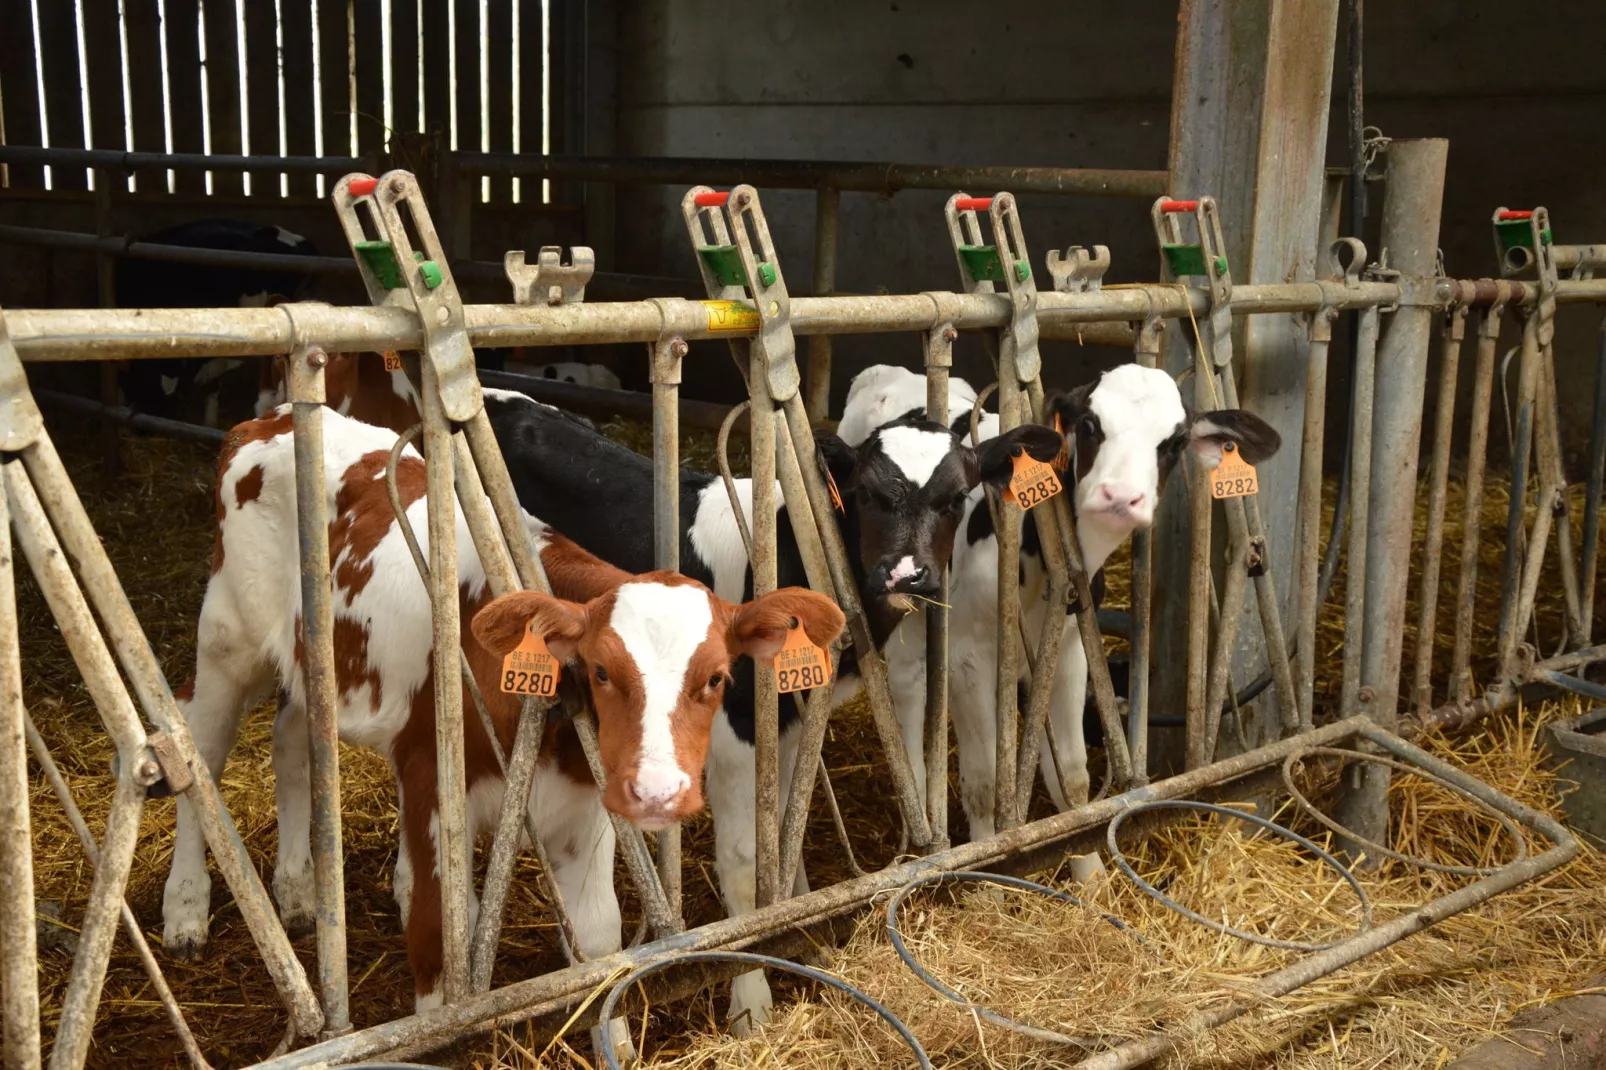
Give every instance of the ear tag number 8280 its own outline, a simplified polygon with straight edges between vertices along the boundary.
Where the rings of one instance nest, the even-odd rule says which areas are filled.
[[[1016,501],[1023,509],[1028,510],[1060,494],[1063,488],[1051,465],[1034,459],[1022,448],[1011,458],[1014,468],[1011,478],[1002,495],[1003,501]]]
[[[548,650],[543,636],[530,626],[519,646],[503,658],[500,686],[501,692],[533,697],[550,698],[556,695],[560,669],[557,658]]]
[[[777,683],[777,692],[783,694],[825,686],[831,679],[830,662],[825,652],[810,639],[799,623],[789,629],[781,650],[775,656],[773,665]]]
[[[1222,460],[1209,476],[1210,491],[1213,498],[1218,500],[1250,496],[1258,493],[1258,481],[1256,469],[1243,459],[1234,442],[1225,442],[1223,448]]]

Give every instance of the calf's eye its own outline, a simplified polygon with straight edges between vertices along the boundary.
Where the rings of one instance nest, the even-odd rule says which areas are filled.
[[[609,677],[605,669],[601,666],[597,666],[594,671],[594,675],[597,682],[602,683],[608,683]]]
[[[716,673],[709,678],[707,686],[711,689],[718,689],[724,682],[724,674]]]

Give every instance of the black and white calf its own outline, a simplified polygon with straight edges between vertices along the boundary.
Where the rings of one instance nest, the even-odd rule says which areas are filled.
[[[1207,468],[1220,464],[1223,443],[1233,441],[1251,465],[1272,456],[1281,445],[1277,431],[1246,410],[1224,410],[1198,414],[1188,411],[1174,382],[1165,372],[1128,363],[1105,372],[1092,382],[1046,400],[1045,420],[1057,418],[1068,436],[1076,471],[1072,500],[1085,567],[1095,576],[1110,556],[1136,529],[1150,526],[1163,485],[1185,450],[1193,449]],[[962,799],[973,840],[993,834],[997,719],[997,594],[998,546],[990,514],[978,489],[966,502],[963,534],[953,549],[950,589],[950,714],[959,747]],[[1065,629],[1049,708],[1059,746],[1051,753],[1045,739],[1040,768],[1054,803],[1062,809],[1085,802],[1089,785],[1083,715],[1087,690],[1087,660],[1076,628]],[[926,377],[901,368],[875,365],[855,377],[838,430],[849,441],[874,434],[879,422],[926,409]],[[889,674],[905,743],[911,754],[923,754],[925,693],[924,614],[911,614],[886,646]],[[1029,637],[1039,636],[1047,607],[1047,575],[1030,513],[1022,535],[1022,599]],[[962,379],[950,378],[949,407],[954,426],[968,436],[975,391]],[[998,416],[985,413],[978,428],[982,442],[997,434]],[[1072,796],[1066,799],[1053,765],[1057,760]]]
[[[819,460],[828,465],[843,497],[842,532],[878,646],[901,620],[908,595],[933,592],[940,566],[950,555],[970,493],[981,481],[1003,487],[1012,472],[1011,451],[1022,446],[1035,458],[1047,461],[1059,451],[1062,440],[1047,427],[1023,427],[971,449],[946,427],[911,418],[892,422],[852,447],[828,432],[816,432]],[[653,567],[652,465],[647,459],[605,438],[586,421],[513,393],[486,390],[487,412],[510,469],[521,507],[563,531],[583,548],[622,569]],[[753,669],[749,663],[737,663],[713,729],[706,774],[706,793],[715,825],[717,873],[728,910],[734,915],[755,909],[755,881]],[[682,468],[680,475],[681,571],[727,599],[752,590],[751,570],[727,492],[718,475]],[[730,1016],[738,1026],[766,1018],[771,997],[760,970],[734,981]],[[803,566],[777,489],[778,581],[781,586],[806,584]],[[798,723],[791,702],[781,703],[781,805],[784,810],[795,756]],[[736,488],[745,515],[751,516],[751,480],[741,479]],[[806,879],[800,867],[797,891],[806,890]]]

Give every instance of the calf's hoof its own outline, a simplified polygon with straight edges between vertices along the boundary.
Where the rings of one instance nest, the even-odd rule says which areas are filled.
[[[287,870],[283,867],[277,868],[274,875],[273,892],[281,922],[288,936],[293,940],[306,936],[314,932],[316,927],[316,888],[311,866],[298,870]]]
[[[193,928],[168,926],[164,929],[163,946],[168,955],[175,960],[183,962],[195,962],[204,958],[208,944],[208,934],[204,926],[197,931]]]
[[[755,969],[732,980],[732,996],[728,1015],[733,1033],[739,1037],[749,1037],[755,1027],[768,1023],[772,1018],[773,999],[763,971]]]

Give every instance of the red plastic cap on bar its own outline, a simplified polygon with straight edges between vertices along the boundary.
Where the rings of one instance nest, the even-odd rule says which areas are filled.
[[[352,180],[348,185],[348,189],[351,195],[359,197],[372,194],[377,187],[378,179],[371,176]]]
[[[1166,200],[1161,202],[1160,209],[1163,213],[1192,212],[1197,210],[1199,201],[1195,200]]]
[[[1532,210],[1504,210],[1499,213],[1500,220],[1517,220],[1530,219],[1533,215]]]
[[[694,199],[695,205],[699,207],[715,207],[724,206],[731,195],[727,192],[709,192],[697,194]]]
[[[955,204],[956,210],[963,211],[971,210],[984,211],[989,210],[993,200],[993,197],[967,197],[956,199]]]

